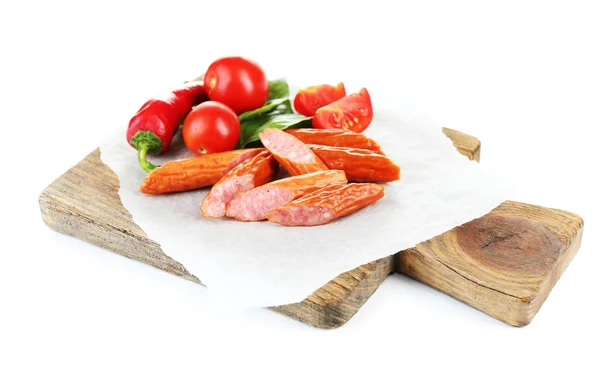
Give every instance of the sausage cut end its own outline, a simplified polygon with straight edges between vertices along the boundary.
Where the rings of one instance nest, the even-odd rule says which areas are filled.
[[[236,194],[242,192],[250,190],[254,187],[254,180],[252,175],[244,175],[235,177],[221,183],[217,186],[214,186],[210,193],[205,197],[202,203],[201,209],[203,217],[218,218],[225,216],[226,212],[226,206]]]
[[[332,209],[320,206],[307,206],[303,207],[296,207],[282,208],[274,210],[268,214],[269,221],[287,226],[315,226],[325,224],[331,221],[335,218],[335,214]]]
[[[259,134],[260,139],[263,144],[272,154],[281,165],[290,175],[295,176],[329,169],[318,156],[301,141],[295,137],[279,129],[273,128],[267,128]]]
[[[266,187],[256,188],[250,191],[237,194],[229,203],[226,209],[226,215],[241,221],[258,221],[266,219],[267,213],[271,210],[282,206],[288,203],[294,199],[294,194],[289,190],[282,188],[268,186]]]
[[[286,178],[257,187],[249,191],[244,192],[237,195],[232,199],[227,208],[226,215],[244,221],[257,221],[265,219],[269,211],[287,204],[293,200],[332,184],[346,184],[347,180],[343,171],[327,170],[329,171],[320,171]]]

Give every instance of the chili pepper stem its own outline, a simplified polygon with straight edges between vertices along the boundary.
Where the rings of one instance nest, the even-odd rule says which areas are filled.
[[[145,172],[149,172],[158,167],[158,166],[152,164],[152,163],[148,162],[147,157],[148,150],[150,149],[150,145],[146,142],[143,142],[139,144],[138,156],[138,160],[140,165]]]

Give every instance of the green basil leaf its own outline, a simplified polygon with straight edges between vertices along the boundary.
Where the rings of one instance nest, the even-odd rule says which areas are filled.
[[[285,98],[289,97],[289,86],[287,82],[283,77],[279,79],[273,80],[268,83],[269,88],[269,92],[267,100],[267,104],[273,100]]]
[[[285,79],[280,79],[269,81],[269,94],[266,104],[257,109],[242,113],[239,117],[241,122],[242,121],[264,114],[269,113],[278,108],[280,108],[280,113],[293,113],[288,97],[289,95],[289,87]],[[286,107],[279,107],[280,105],[286,103]]]
[[[292,107],[292,103],[289,98],[289,86],[285,79],[269,80],[269,95],[266,104],[262,107],[255,110],[243,113],[239,116],[241,127],[240,137],[237,148],[253,147],[262,146],[260,142],[259,133],[268,128],[278,128],[283,130],[288,128],[297,127],[311,127],[311,118],[294,113]]]
[[[278,99],[275,99],[271,101],[266,103],[265,105],[260,108],[250,111],[242,113],[239,117],[240,121],[246,120],[256,116],[262,115],[270,112],[274,110],[284,103],[289,102],[289,98],[282,98]],[[291,110],[291,104],[290,107]]]
[[[308,117],[294,113],[279,113],[275,110],[265,115],[256,116],[241,123],[240,139],[238,143],[238,148],[243,148],[253,144],[260,140],[259,133],[268,128],[277,128],[283,130],[290,128],[307,128],[311,127],[311,117]],[[291,104],[287,99],[287,105]]]
[[[272,116],[276,115],[294,113],[291,102],[289,99],[285,99],[282,103],[278,105],[273,109],[267,113],[263,114],[264,115]]]

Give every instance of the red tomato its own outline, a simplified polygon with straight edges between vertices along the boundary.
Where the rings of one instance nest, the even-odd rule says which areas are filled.
[[[208,101],[200,104],[191,111],[185,119],[183,126],[182,133],[184,141],[188,149],[196,154],[202,154],[228,151],[234,149],[240,137],[240,122],[236,113],[225,105],[217,102]]]
[[[373,117],[373,110],[369,93],[365,88],[362,88],[358,94],[351,94],[338,100],[328,105],[318,109],[312,121],[313,128],[328,129],[334,128],[350,130],[359,133],[365,130],[371,122]]]
[[[294,109],[301,114],[310,117],[314,116],[317,110],[346,96],[345,88],[343,83],[338,83],[336,87],[326,84],[307,87],[299,90],[294,99]]]
[[[238,114],[259,108],[264,105],[268,97],[268,81],[264,72],[260,66],[254,62],[240,57],[226,57],[214,61],[209,67],[204,77],[204,85],[210,100],[219,102],[224,104]]]

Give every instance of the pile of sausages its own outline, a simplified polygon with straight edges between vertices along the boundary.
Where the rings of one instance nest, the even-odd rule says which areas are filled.
[[[377,183],[400,180],[400,168],[382,152],[378,143],[362,134],[345,130],[327,129],[290,129],[285,131],[269,128],[260,133],[260,139],[264,147],[210,154],[168,162],[148,173],[140,189],[145,194],[159,194],[192,190],[212,186],[201,206],[202,216],[213,218],[228,217],[243,221],[257,221],[266,220],[288,226],[310,226],[321,225],[352,213],[373,203],[384,196],[384,187]],[[289,176],[280,178],[280,165]]]

